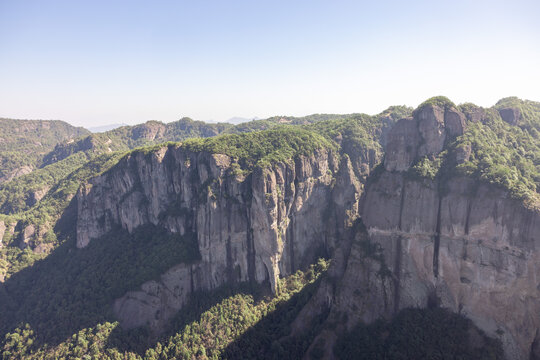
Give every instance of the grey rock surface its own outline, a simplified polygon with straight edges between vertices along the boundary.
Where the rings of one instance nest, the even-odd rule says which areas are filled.
[[[493,186],[462,177],[453,177],[444,181],[412,178],[405,174],[414,161],[410,154],[417,145],[419,155],[435,155],[442,150],[443,137],[460,135],[466,125],[461,114],[446,110],[444,117],[441,111],[428,108],[416,115],[414,119],[401,120],[390,132],[384,171],[371,178],[359,202],[361,219],[350,242],[342,241],[338,249],[328,276],[323,282],[315,295],[293,323],[293,334],[298,334],[309,330],[310,319],[328,312],[327,327],[312,343],[324,340],[325,348],[324,358],[333,359],[332,347],[339,334],[350,329],[360,322],[369,323],[379,318],[389,319],[401,309],[413,307],[441,306],[466,316],[490,336],[500,339],[507,359],[528,359],[539,351],[540,307],[540,288],[538,280],[540,273],[540,212],[525,208],[520,201],[512,199],[506,192]],[[471,150],[466,148],[458,156],[458,161],[467,161]],[[419,137],[414,131],[415,121],[421,129]]]
[[[403,171],[407,169],[411,166],[417,155],[418,148],[421,137],[420,134],[417,121],[412,118],[406,118],[398,121],[390,131],[388,135],[388,139],[384,164],[386,170],[391,171]]]
[[[537,280],[540,274],[539,253],[540,213],[524,208],[521,202],[512,199],[503,191],[488,185],[479,185],[467,178],[454,178],[449,181],[450,190],[440,191],[436,182],[407,179],[403,174],[386,172],[376,182],[369,185],[362,199],[361,216],[366,229],[357,233],[351,245],[345,272],[334,281],[340,285],[335,289],[323,284],[312,302],[322,309],[331,309],[329,322],[347,318],[341,325],[341,331],[349,330],[360,321],[368,323],[380,318],[390,318],[400,310],[409,307],[425,308],[429,305],[438,305],[469,317],[476,325],[490,336],[501,339],[507,359],[528,359],[540,327],[540,293]],[[307,323],[305,312],[296,321],[297,331],[302,331],[301,323]],[[309,305],[304,311],[316,312]]]
[[[499,109],[499,113],[502,119],[506,122],[512,125],[518,125],[519,121],[521,117],[521,113],[519,109],[515,108],[502,108],[504,109]]]
[[[391,129],[388,135],[384,165],[387,171],[406,171],[418,159],[424,157],[432,158],[443,150],[446,141],[463,134],[466,128],[466,119],[465,115],[453,108],[444,109],[438,106],[428,105],[420,109],[413,118],[402,119]]]
[[[164,274],[161,279],[143,284],[140,291],[130,292],[114,303],[115,312],[125,327],[149,324],[156,329],[184,304],[186,295],[197,290],[211,290],[228,283],[242,281],[269,282],[273,291],[277,291],[277,279],[306,267],[327,251],[334,249],[340,232],[358,212],[358,201],[361,185],[356,179],[350,161],[346,157],[338,164],[336,154],[323,149],[310,156],[303,156],[262,169],[258,168],[248,175],[236,175],[232,170],[234,161],[226,155],[188,152],[180,148],[164,148],[152,154],[135,153],[122,160],[117,166],[80,189],[78,199],[77,245],[81,249],[91,241],[104,235],[118,224],[132,233],[139,226],[149,223],[164,227],[171,232],[182,234],[196,233],[201,260],[190,267],[192,284],[187,286],[181,271],[170,269],[179,277],[175,280],[183,290],[179,296],[163,278],[175,277]]]
[[[30,224],[25,227],[23,231],[21,232],[20,237],[19,248],[23,249],[31,245],[30,243],[34,238],[35,232],[36,234],[36,229],[34,225]]]
[[[3,245],[2,242],[4,234],[6,229],[6,225],[5,225],[4,221],[0,220],[0,247],[4,246]]]

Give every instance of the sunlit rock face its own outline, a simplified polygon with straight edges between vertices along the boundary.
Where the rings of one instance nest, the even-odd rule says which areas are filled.
[[[320,336],[326,339],[326,357],[332,358],[332,345],[338,333],[350,329],[360,321],[369,323],[381,317],[390,318],[400,310],[409,307],[443,306],[468,317],[489,335],[501,339],[507,359],[528,359],[538,351],[538,330],[540,326],[539,258],[540,237],[540,215],[537,211],[526,209],[520,201],[512,200],[504,190],[463,177],[453,177],[440,181],[411,177],[407,171],[416,157],[435,155],[443,149],[445,137],[454,137],[462,133],[465,125],[463,115],[454,110],[427,107],[410,119],[402,120],[390,131],[384,171],[369,180],[360,202],[361,223],[351,242],[342,241],[344,265],[334,264],[327,281],[297,319],[293,327],[295,333],[306,331],[304,327],[314,315],[330,309],[328,323],[339,324],[335,331],[324,330]]]
[[[161,276],[159,280],[145,283],[140,290],[131,292],[115,302],[114,309],[125,327],[134,327],[149,324],[158,330],[167,319],[185,304],[189,294],[199,290],[214,289],[227,283],[254,281],[260,283],[268,281],[273,291],[277,291],[277,279],[309,265],[319,257],[333,251],[341,231],[358,212],[358,200],[362,185],[356,180],[350,161],[345,157],[339,162],[335,153],[322,149],[309,156],[303,156],[265,168],[256,168],[250,173],[232,171],[238,167],[227,155],[188,152],[180,148],[164,148],[148,154],[135,153],[125,158],[111,170],[82,187],[78,194],[77,247],[84,248],[92,241],[115,241],[106,238],[106,234],[117,225],[132,232],[142,225],[150,223],[180,234],[195,234],[201,258],[197,263],[186,265],[180,264]]]
[[[0,247],[2,246],[2,242],[4,234],[6,229],[6,225],[5,225],[4,221],[0,220]]]

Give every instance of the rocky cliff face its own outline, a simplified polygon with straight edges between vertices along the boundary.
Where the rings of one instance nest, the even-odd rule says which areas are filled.
[[[345,157],[339,162],[335,153],[322,149],[310,156],[304,156],[263,169],[259,168],[248,174],[238,171],[239,166],[227,155],[188,152],[182,148],[166,147],[148,154],[136,152],[122,160],[116,167],[82,187],[78,195],[77,247],[82,248],[104,235],[115,226],[119,225],[131,232],[141,225],[149,223],[164,227],[173,233],[196,234],[201,260],[191,264],[180,264],[161,276],[161,280],[145,283],[139,291],[130,292],[115,302],[114,310],[125,327],[132,327],[149,324],[156,330],[185,303],[192,291],[213,289],[225,284],[241,281],[269,282],[273,291],[277,291],[276,278],[289,274],[312,263],[321,255],[331,253],[335,247],[342,230],[358,214],[358,201],[361,185],[356,180],[349,159]]]
[[[154,280],[116,300],[114,310],[124,326],[129,328],[148,324],[156,330],[187,302],[191,293],[241,281],[269,282],[275,292],[277,278],[306,266],[322,254],[332,256],[332,266],[318,291],[293,324],[293,335],[309,330],[310,320],[321,314],[328,314],[328,325],[319,336],[326,344],[325,357],[332,358],[332,345],[341,332],[349,330],[359,322],[370,322],[382,317],[387,319],[406,307],[443,306],[468,317],[489,335],[501,339],[508,359],[540,358],[540,284],[539,247],[540,213],[528,209],[499,188],[454,175],[432,180],[411,176],[410,167],[421,157],[433,158],[443,151],[447,143],[465,131],[466,116],[454,108],[429,105],[417,110],[413,118],[400,120],[386,137],[386,154],[382,168],[369,176],[365,186],[359,181],[349,158],[324,150],[247,174],[227,155],[189,152],[180,148],[168,147],[148,154],[136,152],[125,158],[113,169],[82,187],[78,195],[77,247],[83,248],[91,241],[107,241],[101,237],[118,224],[130,231],[149,222],[181,234],[196,234],[201,259],[191,264],[179,264]],[[456,162],[466,162],[472,150],[464,148],[456,156]]]
[[[354,239],[349,243],[344,242],[346,265],[337,264],[311,303],[305,308],[293,327],[296,332],[301,332],[314,314],[330,309],[328,321],[340,324],[334,332],[326,330],[319,336],[327,341],[327,357],[332,358],[331,348],[338,332],[350,329],[360,321],[368,323],[381,317],[388,318],[403,308],[414,307],[443,306],[472,319],[476,325],[489,335],[501,339],[507,358],[514,359],[538,358],[538,330],[540,326],[539,249],[540,213],[524,208],[521,202],[511,199],[505,191],[461,177],[453,177],[442,180],[417,179],[406,172],[416,157],[434,155],[441,151],[446,137],[459,135],[464,126],[464,117],[455,111],[429,107],[417,113],[414,119],[404,119],[397,123],[391,133],[383,171],[368,184],[360,202],[360,219]],[[329,283],[341,284],[337,288]]]
[[[501,338],[509,359],[527,358],[540,324],[540,310],[538,284],[538,232],[540,228],[540,215],[523,208],[520,203],[508,198],[504,192],[484,185],[478,187],[469,179],[457,178],[451,179],[447,191],[441,191],[435,182],[409,180],[404,174],[386,172],[367,189],[362,206],[363,220],[368,234],[360,235],[353,244],[347,268],[343,276],[343,282],[354,286],[342,286],[336,295],[335,310],[350,314],[350,324],[360,321],[370,322],[380,317],[389,317],[405,307],[422,307],[440,305],[471,318],[488,335]],[[380,254],[373,253],[370,247],[379,246]]]

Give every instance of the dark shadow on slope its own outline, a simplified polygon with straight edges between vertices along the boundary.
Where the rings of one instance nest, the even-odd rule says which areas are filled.
[[[302,281],[311,281],[309,276],[320,276],[308,269],[303,276],[291,275],[283,283],[285,293],[298,288],[298,292],[289,297],[285,296],[281,301],[270,293],[270,283],[239,283],[232,286],[225,286],[214,291],[197,293],[193,295],[191,302],[182,309],[170,323],[168,329],[158,338],[148,337],[148,333],[141,329],[126,332],[116,328],[108,338],[107,348],[117,348],[121,353],[125,351],[133,351],[143,356],[149,348],[153,355],[162,358],[190,358],[201,355],[203,350],[209,358],[244,359],[298,359],[306,351],[314,336],[318,332],[326,314],[314,321],[312,325],[313,331],[301,338],[289,338],[291,324],[316,291],[320,283],[320,278],[306,285]],[[261,318],[253,325],[249,326],[252,318]],[[223,343],[227,348],[220,348]],[[237,333],[242,334],[235,339]]]
[[[107,348],[115,348],[122,352],[134,352],[140,355],[144,355],[147,350],[156,346],[157,342],[165,343],[172,336],[180,332],[190,323],[200,320],[202,314],[229,297],[239,294],[251,295],[256,302],[272,296],[269,281],[259,284],[252,282],[246,282],[223,286],[218,289],[211,291],[201,291],[192,294],[189,301],[169,322],[164,330],[157,336],[151,333],[147,327],[138,328],[130,330],[124,330],[120,327],[116,327],[111,333],[108,339]]]
[[[467,360],[486,359],[504,359],[502,346],[499,340],[487,337],[482,331],[475,327],[472,321],[461,315],[453,313],[446,309],[436,307],[425,309],[405,309],[399,312],[391,322],[380,320],[368,325],[359,324],[348,333],[341,336],[333,349],[335,354],[341,360],[353,359],[357,360],[416,359],[454,359]]]
[[[126,291],[138,289],[140,285],[146,281],[159,278],[159,275],[174,265],[183,262],[190,262],[199,259],[196,237],[192,234],[184,236],[169,233],[164,229],[153,226],[142,226],[131,234],[122,229],[115,229],[102,238],[94,240],[84,249],[76,249],[74,228],[73,225],[65,227],[64,242],[46,258],[15,274],[7,280],[0,291],[0,338],[21,324],[28,323],[36,334],[36,346],[44,344],[55,345],[80,330],[107,321],[115,321],[111,311],[112,300],[123,295]],[[70,224],[69,218],[65,223],[59,222],[60,226]]]
[[[291,337],[291,325],[304,307],[313,296],[321,282],[321,277],[318,280],[305,286],[302,290],[291,297],[288,301],[279,303],[276,307],[274,311],[270,312],[255,325],[247,330],[245,333],[225,348],[220,358],[227,359],[298,359],[302,358],[315,336],[321,329],[323,322],[327,315],[327,313],[322,314],[311,322],[311,331],[301,337]]]

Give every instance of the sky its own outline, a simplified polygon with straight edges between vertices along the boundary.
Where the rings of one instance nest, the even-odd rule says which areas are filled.
[[[540,0],[491,1],[477,0],[430,1],[250,0],[194,1],[46,0],[0,0],[0,117],[27,119],[60,119],[79,126],[91,127],[115,123],[137,124],[152,119],[168,122],[187,116],[198,120],[224,121],[232,117],[261,118],[277,115],[301,116],[316,113],[379,113],[391,105],[408,105],[414,107],[431,96],[445,95],[456,103],[471,102],[488,107],[501,98],[511,96],[540,101]]]

